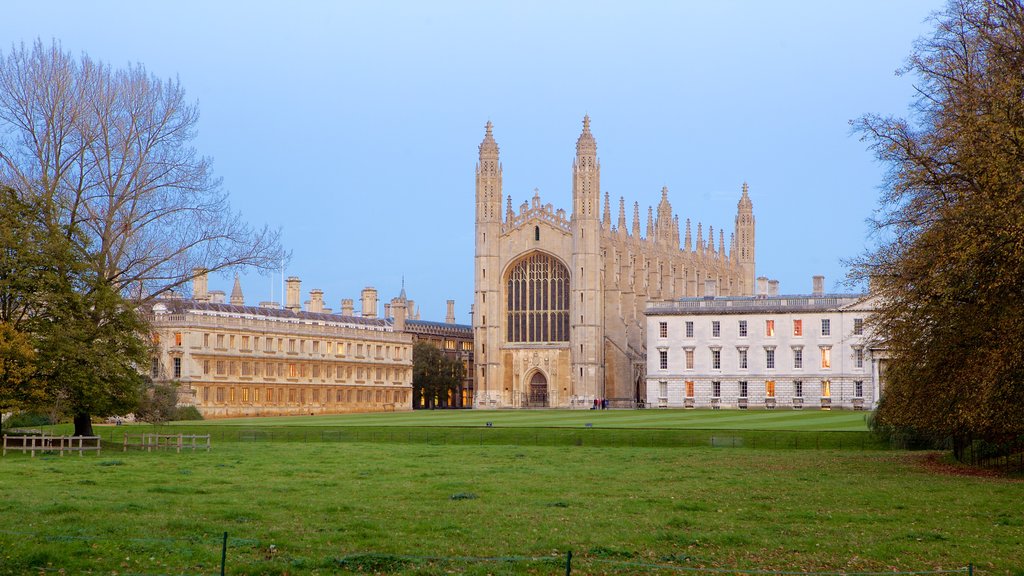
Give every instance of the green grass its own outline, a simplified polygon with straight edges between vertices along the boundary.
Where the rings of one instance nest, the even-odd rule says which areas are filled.
[[[794,410],[648,410],[510,410],[492,411],[470,410],[432,410],[393,413],[379,413],[261,418],[242,418],[216,421],[219,426],[303,426],[350,427],[359,426],[482,427],[489,421],[496,427],[557,427],[580,428],[589,423],[598,428],[645,428],[690,429],[855,431],[867,431],[867,412],[846,411]]]
[[[972,561],[985,573],[1020,574],[1024,571],[1024,484],[1010,480],[935,475],[920,467],[921,454],[894,451],[778,450],[564,446],[462,445],[344,442],[215,442],[213,451],[186,454],[134,452],[58,457],[7,456],[0,463],[0,573],[219,574],[221,537],[229,532],[228,574],[332,574],[336,573],[471,574],[562,574],[566,551],[574,551],[574,574],[672,574],[649,565],[793,571],[902,571],[958,568]],[[508,559],[482,561],[454,560],[467,557]]]

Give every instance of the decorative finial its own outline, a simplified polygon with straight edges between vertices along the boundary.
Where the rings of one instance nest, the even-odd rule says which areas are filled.
[[[747,196],[749,187],[747,182],[745,180],[742,185],[742,194],[743,196]]]
[[[585,114],[583,121],[584,132],[589,132],[590,128],[590,119],[588,114]]]
[[[492,135],[492,129],[493,125],[491,121],[489,120],[488,120],[485,126],[486,131],[486,135]]]

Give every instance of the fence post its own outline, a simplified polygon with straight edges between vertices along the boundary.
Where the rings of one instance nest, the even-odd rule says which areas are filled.
[[[572,551],[570,549],[567,553],[566,566],[566,576],[570,576],[571,574]]]
[[[973,576],[973,563],[969,563],[968,568],[968,576]]]
[[[225,576],[226,554],[228,533],[224,531],[223,536],[222,553],[221,572],[221,576]]]

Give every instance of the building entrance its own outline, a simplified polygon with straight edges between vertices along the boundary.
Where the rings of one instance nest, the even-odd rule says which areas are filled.
[[[547,381],[544,375],[539,372],[535,372],[531,378],[528,391],[528,407],[548,407],[548,398]]]

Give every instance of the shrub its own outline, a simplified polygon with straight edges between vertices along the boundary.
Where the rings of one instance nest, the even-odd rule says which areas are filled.
[[[187,406],[180,406],[175,409],[173,420],[184,421],[189,421],[202,420],[204,419],[202,415],[196,407],[191,405]]]

